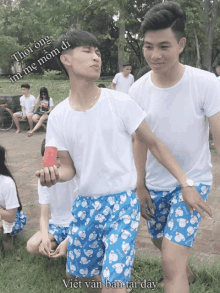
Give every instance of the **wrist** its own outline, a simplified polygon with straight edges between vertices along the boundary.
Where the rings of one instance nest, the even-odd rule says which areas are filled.
[[[183,181],[179,182],[180,186],[181,189],[189,187],[191,188],[194,187],[194,181],[191,179],[187,177],[185,180],[186,181]]]

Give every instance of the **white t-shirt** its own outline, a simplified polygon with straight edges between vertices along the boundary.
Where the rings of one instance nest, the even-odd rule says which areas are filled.
[[[44,99],[40,101],[40,109],[38,109],[42,112],[46,112],[49,111],[50,107],[54,106],[53,99],[50,97],[49,103],[48,100]]]
[[[111,90],[102,88],[100,98],[94,106],[86,111],[76,111],[69,105],[69,97],[56,106],[49,116],[47,127],[46,142],[53,138],[56,140],[57,147],[59,151],[68,151],[75,165],[76,173],[74,180],[77,195],[90,196],[92,197],[117,193],[136,188],[137,175],[133,156],[131,135],[138,127],[143,120],[146,114],[128,95]]]
[[[200,183],[212,185],[211,160],[211,156],[209,148],[209,125],[207,117],[210,117],[220,111],[220,85],[214,75],[206,71],[195,68],[189,66],[185,66],[185,71],[183,76],[177,84],[169,88],[157,88],[151,81],[151,71],[146,74],[133,84],[129,92],[134,101],[147,113],[145,120],[152,131],[168,148],[185,173],[187,174],[189,178],[193,179],[196,185]],[[170,190],[174,188],[178,185],[177,181],[154,157],[148,150],[146,169],[146,184],[148,189],[161,190]]]
[[[17,196],[16,187],[14,182],[11,177],[3,175],[0,175],[0,205],[4,207],[8,210],[9,209],[18,208],[19,206],[19,204]]]
[[[25,98],[25,96],[24,95],[20,97],[20,105],[25,107],[25,111],[26,115],[28,114],[33,106],[35,106],[35,97],[33,95],[29,95],[29,98]]]
[[[220,83],[220,76],[217,77],[217,78]]]
[[[73,202],[75,199],[73,180],[63,183],[58,183],[54,185],[49,188],[45,186],[41,186],[40,181],[38,181],[38,189],[39,203],[42,204],[46,204],[44,205],[50,204],[51,218],[49,221],[49,223],[65,227],[68,227],[70,222],[72,221],[72,217],[71,210]]]
[[[128,94],[129,90],[129,89],[134,82],[134,76],[131,74],[130,73],[128,77],[124,77],[122,72],[116,74],[112,82],[116,84],[115,89],[117,91],[122,92]]]

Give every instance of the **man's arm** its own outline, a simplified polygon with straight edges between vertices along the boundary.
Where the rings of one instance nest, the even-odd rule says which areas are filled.
[[[148,191],[146,188],[145,183],[145,172],[146,174],[145,168],[146,164],[148,147],[146,143],[143,140],[137,133],[133,133],[132,135],[133,151],[134,157],[137,173],[137,185],[136,190],[135,190],[139,199],[141,206],[141,214],[145,219],[150,220],[150,216],[147,214],[146,209],[146,203],[148,203],[148,207],[152,215],[154,212],[154,206]]]
[[[21,109],[23,114],[22,118],[23,120],[26,119],[25,107],[23,106],[21,106]]]
[[[51,247],[51,241],[50,241],[48,233],[49,233],[49,204],[41,204],[41,208],[40,225],[40,229],[42,237],[41,249],[40,253],[45,255],[49,257],[52,248]]]
[[[151,152],[155,157],[177,180],[181,184],[185,184],[187,178],[189,177],[185,174],[171,154],[167,147],[158,139],[155,137],[145,122],[142,122],[136,131],[142,138],[145,142],[149,148]],[[211,208],[206,202],[202,200],[201,196],[198,193],[195,188],[189,187],[185,187],[182,191],[182,195],[185,202],[188,206],[191,212],[195,209],[199,213],[204,217],[204,213],[200,210],[203,209],[211,216],[212,216]]]
[[[111,85],[111,89],[114,90],[115,90],[116,84],[112,82]]]
[[[13,223],[15,220],[16,215],[17,211],[17,209],[15,208],[6,210],[5,208],[0,207],[0,217],[1,219],[10,223]]]
[[[220,155],[220,112],[219,112],[214,115],[208,118],[211,130],[211,131],[213,138],[215,148],[219,155]]]
[[[70,180],[74,177],[76,173],[75,169],[74,164],[70,156],[68,151],[58,151],[58,156],[60,160],[61,165],[58,169],[56,166],[43,168],[39,171],[36,172],[35,175],[40,178],[40,184],[43,186],[51,187],[51,186],[56,184],[58,182],[65,182]]]

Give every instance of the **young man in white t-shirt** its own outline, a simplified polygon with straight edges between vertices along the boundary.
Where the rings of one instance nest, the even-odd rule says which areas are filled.
[[[132,66],[128,63],[124,64],[123,65],[123,71],[119,73],[116,74],[111,84],[111,89],[128,94],[129,89],[134,82],[134,76],[131,74]]]
[[[20,133],[21,131],[21,130],[18,118],[22,118],[22,120],[25,120],[27,117],[30,128],[30,129],[28,132],[32,130],[33,128],[33,124],[32,117],[34,113],[35,107],[35,97],[29,93],[30,87],[30,85],[28,84],[22,84],[21,86],[21,90],[23,95],[20,98],[21,111],[17,112],[13,114],[13,119],[17,128],[16,134]]]
[[[128,95],[107,89],[99,89],[94,82],[99,78],[101,69],[101,55],[98,49],[98,41],[92,34],[82,31],[69,31],[66,35],[62,35],[54,46],[61,52],[59,59],[67,72],[70,80],[71,89],[70,96],[54,108],[48,120],[46,139],[46,148],[51,138],[55,138],[61,165],[58,170],[55,166],[36,171],[36,176],[40,177],[41,185],[50,187],[58,182],[66,182],[74,177],[75,191],[78,197],[74,202],[72,210],[73,220],[70,224],[70,233],[60,249],[59,254],[64,256],[67,248],[67,277],[96,277],[101,273],[103,286],[101,292],[109,292],[109,287],[113,286],[111,291],[125,293],[127,284],[130,280],[135,251],[135,243],[140,217],[140,206],[135,191],[137,177],[132,150],[132,142],[131,135],[135,132],[142,136],[151,151],[157,158],[177,179],[180,184],[184,184],[187,178],[186,174],[182,171],[168,150],[152,133],[144,121],[146,114]],[[201,206],[211,215],[211,208],[201,199]],[[63,41],[70,46],[67,50],[63,50]],[[118,286],[115,288],[116,281]],[[188,192],[186,188],[186,196]]]
[[[147,73],[134,83],[129,92],[133,100],[147,113],[145,120],[151,130],[168,148],[188,177],[181,187],[176,181],[152,155],[139,135],[134,134],[134,153],[138,175],[137,192],[142,203],[147,202],[147,209],[155,209],[151,219],[143,211],[143,216],[147,219],[149,233],[155,246],[161,249],[165,286],[165,292],[181,293],[189,292],[189,282],[193,281],[194,277],[187,264],[190,249],[193,245],[202,213],[201,197],[205,202],[212,184],[211,159],[209,148],[209,123],[213,134],[216,149],[220,154],[220,86],[215,76],[211,73],[189,66],[184,65],[179,62],[179,55],[184,49],[186,42],[184,35],[185,19],[185,13],[177,2],[166,2],[153,7],[148,11],[142,24],[142,31],[144,38],[144,56],[152,71]]]
[[[69,225],[72,220],[72,216],[71,211],[72,204],[75,198],[73,190],[73,180],[70,181],[56,184],[50,188],[41,185],[38,180],[38,190],[39,202],[41,206],[40,225],[40,231],[36,232],[27,242],[27,250],[31,253],[35,255],[42,254],[47,256],[51,258],[59,257],[59,246],[56,245],[65,240],[68,235],[69,229]],[[41,154],[44,155],[45,149],[45,138],[42,143],[41,150]],[[60,161],[58,156],[56,162],[56,167],[59,168],[60,166]],[[57,247],[55,257],[54,254],[54,249]],[[49,214],[51,214],[51,218],[49,221]]]

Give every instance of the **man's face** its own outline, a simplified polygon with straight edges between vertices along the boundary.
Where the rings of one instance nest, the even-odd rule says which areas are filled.
[[[124,66],[123,69],[123,74],[125,77],[129,76],[130,72],[131,74],[132,66]]]
[[[23,95],[27,96],[29,93],[29,89],[27,88],[22,87],[21,90]]]
[[[178,42],[171,28],[161,30],[153,31],[149,31],[145,33],[144,40],[144,46],[143,48],[144,52],[144,56],[149,66],[150,66],[154,73],[160,74],[164,74],[168,72],[174,68],[179,62],[179,55],[183,50],[185,46],[185,38],[183,38]]]
[[[86,46],[79,46],[72,50],[69,50],[69,52],[66,52],[66,57],[68,61],[69,62],[64,65],[69,69],[69,76],[73,75],[74,76],[80,77],[91,80],[96,81],[100,77],[101,69],[101,54],[98,48]]]
[[[216,72],[220,77],[220,66],[217,66],[216,68]]]

